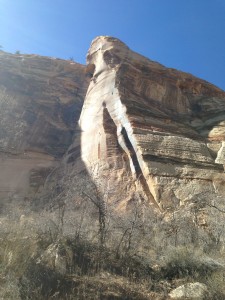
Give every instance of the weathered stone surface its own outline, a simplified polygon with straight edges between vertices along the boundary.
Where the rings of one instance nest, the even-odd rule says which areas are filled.
[[[169,294],[171,300],[172,299],[184,299],[197,300],[201,300],[206,299],[207,293],[207,286],[204,284],[197,282],[193,283],[188,283],[179,287],[175,289]]]
[[[139,200],[152,205],[162,211],[178,208],[186,203],[195,202],[206,194],[209,199],[214,199],[224,197],[225,176],[224,172],[225,158],[224,146],[225,140],[225,92],[214,86],[189,74],[167,68],[132,51],[119,40],[108,37],[98,37],[93,42],[87,56],[87,67],[72,62],[32,55],[12,55],[0,51],[0,199],[31,199],[35,196],[38,200],[45,190],[44,200],[54,198],[63,193],[62,181],[67,190],[80,170],[85,166],[104,195],[116,204],[117,209],[126,208],[134,197],[139,196]],[[80,116],[79,127],[76,122]]]
[[[0,201],[3,202],[12,199],[23,199],[30,200],[34,195],[38,195],[43,188],[46,179],[53,169],[57,166],[60,159],[67,150],[72,141],[89,81],[85,66],[69,61],[33,55],[14,55],[3,52],[0,52]]]
[[[160,258],[165,256],[171,245],[200,248],[209,253],[219,249],[223,253],[224,232],[225,160],[225,92],[210,84],[191,75],[167,68],[133,52],[119,40],[108,37],[99,37],[93,41],[87,57],[88,63],[87,67],[72,62],[32,55],[12,55],[0,51],[0,222],[4,235],[12,230],[12,219],[23,232],[48,233],[49,239],[40,247],[48,247],[39,257],[37,262],[63,275],[72,270],[76,259],[70,242],[59,241],[59,237],[63,235],[86,241],[88,247],[100,241],[96,264],[105,254],[100,249],[109,249],[114,242],[118,257],[136,257],[130,268],[122,266],[121,271],[135,279],[142,278],[133,269],[142,257],[148,273],[154,271],[157,279],[162,269]],[[206,287],[200,283],[188,283],[169,293],[172,299],[205,299]],[[210,272],[224,270],[223,264],[208,258],[200,261],[201,268]],[[171,291],[172,285],[164,279],[153,287],[163,291]],[[149,205],[164,213],[160,215],[145,208]],[[114,207],[120,212],[128,211],[127,216],[114,213]],[[11,250],[7,258],[9,263],[14,256]],[[151,268],[147,261],[153,262],[155,267]],[[37,240],[35,236],[34,247],[37,251]]]
[[[109,37],[98,37],[93,42],[88,53],[87,60],[89,68],[93,70],[93,76],[85,100],[80,119],[80,124],[82,132],[81,141],[82,159],[91,171],[95,165],[99,170],[97,176],[110,182],[118,193],[121,200],[128,201],[137,190],[147,197],[149,201],[161,210],[182,205],[185,201],[196,200],[199,194],[205,193],[210,197],[217,197],[219,189],[214,187],[224,185],[225,181],[224,169],[225,111],[225,93],[218,88],[189,74],[169,69],[138,54],[133,52],[119,40]]]

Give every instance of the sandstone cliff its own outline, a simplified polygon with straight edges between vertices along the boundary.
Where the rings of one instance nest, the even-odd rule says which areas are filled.
[[[9,201],[13,199],[18,200],[31,200],[35,196],[37,197],[43,188],[46,179],[53,169],[58,165],[60,160],[72,142],[72,140],[83,103],[89,81],[85,66],[69,61],[33,55],[14,55],[3,52],[0,52],[0,193],[1,203]]]
[[[75,187],[84,185],[82,179],[79,183],[79,172],[86,168],[101,192],[117,209],[126,209],[135,197],[147,205],[152,205],[159,211],[178,208],[186,203],[196,202],[200,199],[221,199],[225,193],[224,181],[225,147],[225,92],[214,86],[189,74],[167,68],[132,51],[119,40],[109,37],[98,37],[92,43],[87,56],[87,67],[73,62],[33,55],[14,55],[0,52],[0,112],[1,116],[0,147],[0,196],[3,202],[12,199],[30,200],[34,199],[51,200],[63,191],[73,189],[72,194],[76,194]]]
[[[67,298],[76,299],[165,299],[181,291],[193,296],[187,285],[198,287],[194,294],[209,295],[211,299],[225,299],[224,282],[224,255],[225,177],[224,173],[225,157],[225,92],[214,86],[189,74],[167,68],[132,51],[119,40],[109,37],[98,37],[92,43],[87,56],[87,66],[68,61],[32,55],[13,55],[0,51],[0,261],[0,299],[41,299],[48,298],[63,299]]]
[[[110,186],[119,193],[120,203],[125,200],[126,205],[136,191],[142,191],[146,201],[153,204],[161,210],[178,207],[188,201],[195,201],[204,195],[211,199],[225,194],[224,182],[225,178],[224,172],[225,110],[225,93],[218,88],[189,74],[167,68],[140,55],[133,52],[119,40],[109,37],[98,37],[93,41],[88,53],[87,60],[89,68],[93,70],[93,76],[87,92],[80,119],[82,134],[81,140],[82,158],[93,174],[93,165],[98,167],[98,175],[104,182],[104,176],[111,182]]]

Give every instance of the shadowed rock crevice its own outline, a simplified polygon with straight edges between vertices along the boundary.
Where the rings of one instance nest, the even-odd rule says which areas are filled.
[[[158,209],[159,207],[153,196],[151,192],[148,184],[142,171],[138,160],[137,155],[129,138],[126,130],[125,127],[122,127],[121,134],[123,136],[124,142],[130,154],[131,163],[129,163],[133,166],[135,173],[136,180],[140,182],[141,185],[146,196],[150,203],[154,204]]]
[[[110,115],[105,103],[103,103],[103,126],[106,136],[106,149],[108,158],[117,156],[122,155],[129,160],[130,171],[134,175],[134,180],[139,182],[146,196],[150,203],[154,204],[158,209],[159,207],[153,196],[150,191],[149,187],[140,166],[137,155],[131,142],[124,126],[119,133],[120,137],[120,142],[117,137],[118,131],[117,126]],[[100,153],[100,143],[98,146],[98,150]],[[122,141],[123,146],[119,145]],[[101,155],[98,156],[101,158]]]
[[[119,143],[118,144],[117,131],[117,127],[115,123],[111,117],[109,113],[107,108],[103,102],[103,126],[106,137],[106,148],[107,156],[110,157],[121,155],[124,153]],[[101,152],[101,147],[100,142],[98,148],[99,148],[99,152]],[[100,157],[99,159],[101,159],[101,154]]]

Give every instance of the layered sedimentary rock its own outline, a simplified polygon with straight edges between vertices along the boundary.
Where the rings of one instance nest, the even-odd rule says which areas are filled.
[[[224,173],[225,155],[225,92],[214,86],[189,74],[165,67],[138,54],[133,52],[119,40],[108,37],[98,37],[93,42],[88,53],[87,59],[88,67],[93,75],[87,93],[80,118],[81,136],[81,148],[82,158],[95,180],[100,178],[104,193],[107,183],[113,188],[112,194],[116,203],[128,203],[137,191],[160,210],[178,207],[188,201],[195,201],[205,196],[209,199],[225,195],[225,177]]]
[[[86,168],[105,199],[118,209],[125,209],[136,199],[152,205],[159,211],[178,208],[184,204],[204,199],[223,199],[225,195],[225,92],[214,86],[189,74],[167,68],[132,51],[119,40],[108,37],[98,37],[92,42],[87,58],[87,67],[73,62],[33,55],[14,55],[0,52],[0,204],[13,199],[20,199],[30,201],[35,198],[38,202],[53,201],[58,198],[67,200],[69,194],[73,202],[77,192],[82,200],[82,191],[88,189],[89,182],[85,182],[87,176],[82,177],[79,172]]]
[[[42,190],[48,176],[58,164],[60,160],[70,145],[74,134],[89,81],[89,77],[84,66],[71,61],[67,61],[35,55],[14,55],[3,52],[0,52],[0,196],[1,204],[11,199],[24,199],[29,201]]]

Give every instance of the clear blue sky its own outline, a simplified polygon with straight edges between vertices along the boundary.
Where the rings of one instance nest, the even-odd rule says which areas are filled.
[[[12,52],[19,50],[23,53],[35,53],[43,55],[63,58],[67,59],[73,57],[76,62],[85,63],[86,53],[93,38],[99,35],[109,35],[119,38],[132,49],[146,56],[167,66],[188,72],[213,83],[225,90],[225,0],[103,0],[0,0],[0,43],[5,51]]]

